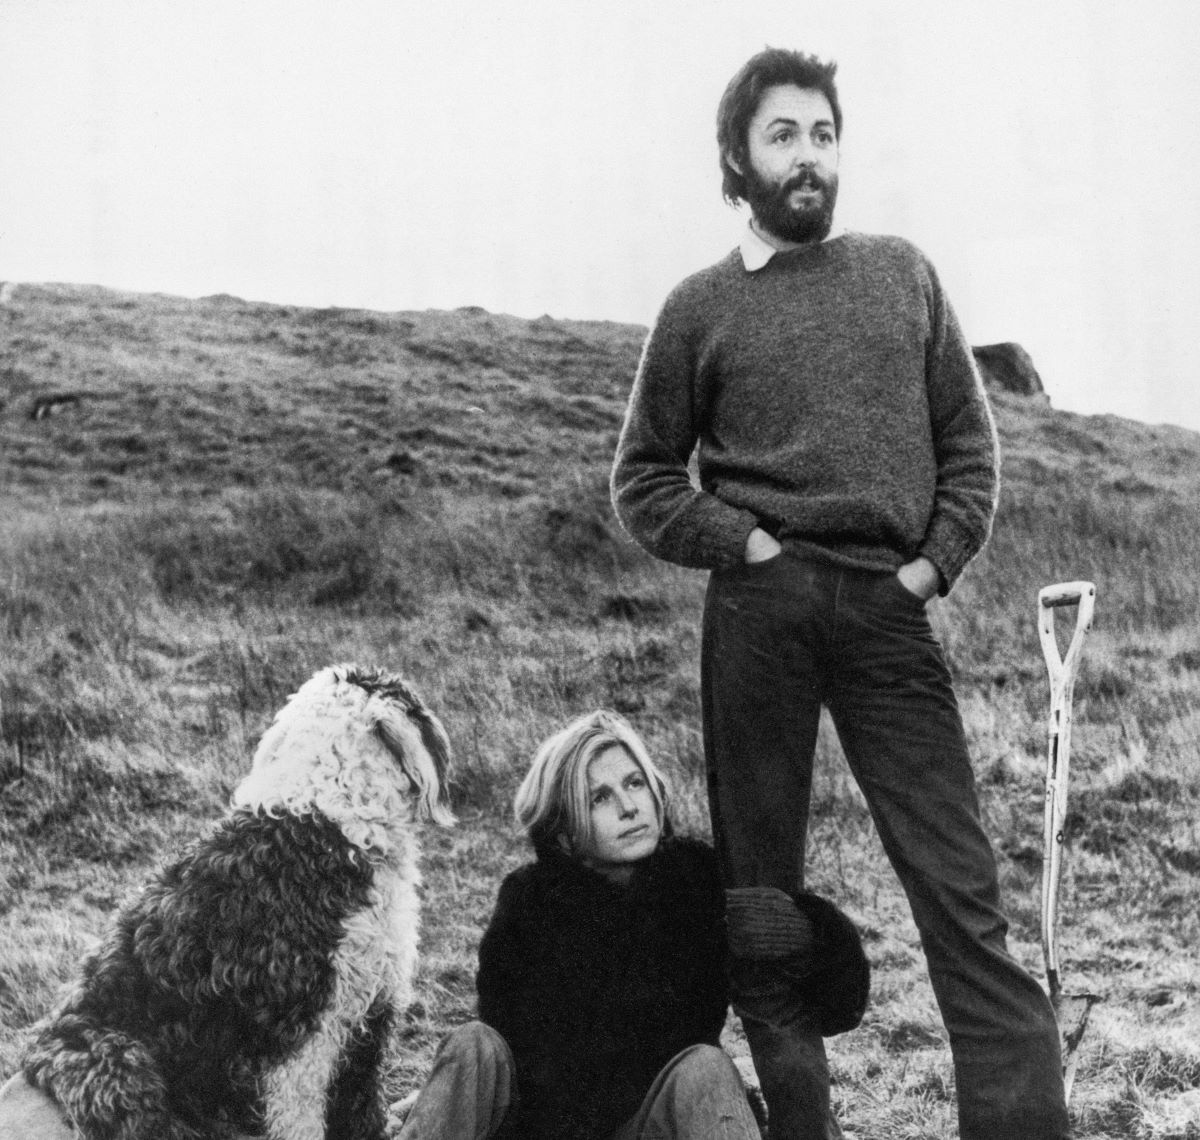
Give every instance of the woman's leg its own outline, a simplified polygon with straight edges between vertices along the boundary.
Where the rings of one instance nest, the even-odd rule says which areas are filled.
[[[723,1049],[708,1045],[695,1045],[679,1053],[660,1072],[637,1113],[620,1131],[613,1140],[759,1140],[759,1132],[738,1071]]]
[[[514,1099],[514,1063],[508,1046],[500,1035],[482,1022],[474,1021],[458,1027],[443,1040],[435,1057],[431,1072],[397,1136],[397,1140],[485,1140],[498,1132]]]
[[[76,1135],[59,1106],[43,1091],[30,1085],[19,1072],[0,1088],[0,1136],[20,1140],[72,1140]]]

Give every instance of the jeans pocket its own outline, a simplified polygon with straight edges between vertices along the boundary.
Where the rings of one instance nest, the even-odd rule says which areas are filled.
[[[906,604],[922,610],[926,605],[928,600],[921,597],[906,587],[895,572],[884,577],[885,585],[889,587],[892,594],[903,600]]]
[[[767,572],[781,563],[785,558],[785,552],[781,550],[767,559],[751,562],[743,562],[736,568],[740,574],[759,574]]]

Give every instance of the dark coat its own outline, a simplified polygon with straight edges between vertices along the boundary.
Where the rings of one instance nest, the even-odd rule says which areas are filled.
[[[493,917],[482,941],[477,981],[480,1018],[503,1035],[515,1057],[519,1105],[512,1133],[533,1140],[602,1140],[635,1114],[659,1071],[677,1052],[697,1043],[718,1044],[728,1002],[723,894],[713,851],[698,839],[666,838],[652,855],[637,864],[628,886],[618,885],[556,850],[539,850],[538,861],[515,870],[502,883]]]

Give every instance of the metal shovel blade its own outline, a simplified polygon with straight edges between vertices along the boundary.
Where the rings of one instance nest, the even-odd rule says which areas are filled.
[[[1084,641],[1091,627],[1095,595],[1094,583],[1079,581],[1047,586],[1038,595],[1039,635],[1050,678],[1051,698],[1048,735],[1042,888],[1042,940],[1050,997],[1060,1029],[1065,1095],[1069,1099],[1078,1062],[1077,1051],[1085,1031],[1091,1008],[1099,999],[1095,994],[1066,995],[1061,990],[1057,937],[1058,900],[1065,844],[1073,690]],[[1066,654],[1060,655],[1054,628],[1054,610],[1064,606],[1077,606],[1076,626]]]
[[[1069,995],[1061,994],[1052,1003],[1058,1024],[1063,1061],[1063,1071],[1065,1100],[1069,1101],[1079,1060],[1078,1049],[1085,1033],[1092,1006],[1100,1000],[1099,995],[1089,993]]]

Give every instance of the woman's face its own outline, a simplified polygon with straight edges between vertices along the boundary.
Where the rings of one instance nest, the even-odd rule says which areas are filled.
[[[642,770],[620,745],[608,745],[589,762],[587,773],[592,838],[581,849],[582,862],[616,881],[627,881],[633,871],[633,864],[651,854],[659,842],[661,827],[653,794]]]

